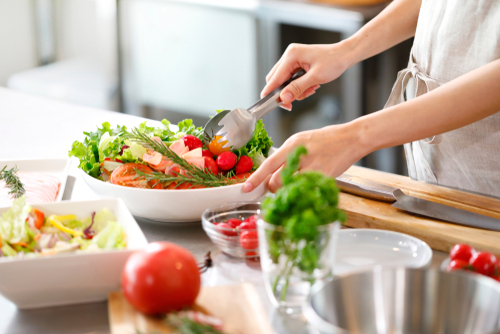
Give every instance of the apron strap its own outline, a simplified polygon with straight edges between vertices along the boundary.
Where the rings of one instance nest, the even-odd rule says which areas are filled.
[[[413,61],[413,56],[411,52],[408,67],[398,73],[397,79],[390,96],[384,108],[387,108],[401,103],[405,101],[404,92],[406,91],[410,78],[413,78],[415,82],[415,96],[418,97],[440,86],[437,81],[429,77],[421,67]],[[422,180],[428,183],[437,184],[437,180],[424,154],[419,141],[414,141],[416,142],[404,144],[405,153],[408,167],[408,171],[411,178],[417,180]],[[422,140],[424,143],[436,145],[442,141],[442,135],[438,135]]]

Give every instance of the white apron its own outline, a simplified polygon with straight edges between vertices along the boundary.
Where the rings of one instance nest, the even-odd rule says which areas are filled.
[[[495,60],[500,58],[500,0],[422,0],[417,28],[408,68],[398,73],[398,77],[385,108],[405,101],[404,92],[410,98],[424,94],[464,74]],[[472,124],[443,134],[404,145],[409,174],[412,179],[426,182],[500,197],[500,112]]]

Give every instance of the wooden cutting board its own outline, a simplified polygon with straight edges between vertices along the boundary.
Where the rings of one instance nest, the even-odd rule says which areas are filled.
[[[380,202],[344,193],[341,193],[339,206],[348,214],[347,226],[358,228],[369,228],[389,230],[409,234],[426,242],[431,248],[447,252],[457,243],[466,243],[480,251],[488,251],[500,257],[500,232],[489,231],[456,225],[408,213],[392,207],[389,203]],[[500,200],[488,197],[424,183],[412,180],[408,177],[378,171],[361,167],[353,166],[345,173],[351,175],[399,188],[406,194],[493,217],[500,218]]]
[[[246,284],[209,287],[202,287],[202,288],[193,309],[211,315],[220,319],[224,322],[224,332],[234,334],[273,334],[274,332],[269,323],[259,298],[258,294],[253,285],[246,283]],[[128,303],[122,292],[114,292],[109,295],[108,302],[109,318],[111,330],[111,334],[136,333],[138,331],[145,334],[150,333],[160,334],[163,333],[174,333],[164,326],[162,320],[147,316],[141,313]]]

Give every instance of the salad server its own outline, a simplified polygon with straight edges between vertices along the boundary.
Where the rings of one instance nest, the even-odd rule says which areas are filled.
[[[500,231],[500,219],[498,219],[472,212],[404,194],[400,189],[368,180],[363,179],[346,174],[343,174],[335,180],[337,184],[342,191],[371,199],[392,203],[393,207],[406,211],[424,216],[441,220],[460,225],[494,231]]]
[[[238,149],[246,145],[253,135],[257,121],[264,116],[277,107],[282,104],[279,98],[281,91],[293,81],[304,75],[306,71],[301,69],[288,80],[269,94],[247,109],[242,108],[238,108],[231,111],[227,110],[222,111],[214,117],[206,124],[204,129],[205,133],[209,135],[218,129],[216,135],[223,136],[218,142],[229,141],[223,146],[224,148],[231,147],[234,149]]]

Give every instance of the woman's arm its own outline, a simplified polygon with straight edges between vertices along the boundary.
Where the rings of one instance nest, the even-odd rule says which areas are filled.
[[[457,78],[426,94],[409,101],[357,119],[345,124],[329,126],[321,129],[299,133],[289,138],[278,151],[265,161],[253,175],[245,183],[243,191],[248,192],[264,181],[269,181],[269,190],[274,191],[280,186],[279,171],[290,151],[299,145],[304,145],[309,153],[301,162],[301,170],[317,170],[334,177],[339,176],[358,160],[369,153],[379,149],[402,144],[444,133],[464,126],[485,118],[500,111],[500,59],[499,59]]]
[[[291,102],[296,99],[300,100],[313,94],[320,84],[329,82],[339,77],[345,70],[358,62],[377,54],[415,35],[421,0],[395,0],[375,18],[364,26],[350,38],[335,44],[325,45],[313,45],[291,44],[266,78],[267,84],[262,92],[262,96],[266,95],[291,77],[298,68],[306,69],[307,74],[291,83],[281,94],[281,99],[284,103],[283,108],[291,110]]]

